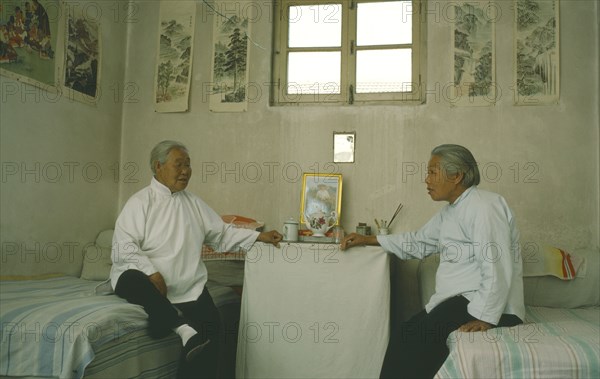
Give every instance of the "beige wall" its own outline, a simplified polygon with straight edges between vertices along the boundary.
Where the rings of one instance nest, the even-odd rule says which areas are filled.
[[[460,143],[470,148],[484,169],[483,187],[503,194],[515,210],[524,241],[550,243],[566,247],[598,244],[599,171],[598,80],[598,57],[590,52],[598,49],[597,3],[590,1],[561,1],[561,99],[558,105],[514,107],[511,88],[513,35],[512,2],[502,1],[497,27],[497,82],[503,93],[496,105],[488,107],[453,107],[445,97],[443,88],[451,79],[450,25],[444,17],[444,3],[430,2],[428,33],[427,102],[422,105],[392,106],[324,106],[270,107],[265,84],[270,81],[270,69],[272,21],[264,3],[260,2],[262,16],[251,27],[252,44],[250,55],[250,81],[262,88],[263,95],[250,103],[246,113],[211,113],[202,89],[210,82],[212,15],[203,5],[198,6],[192,90],[189,112],[181,114],[159,114],[152,112],[152,65],[127,67],[127,79],[144,89],[137,104],[125,104],[122,161],[144,162],[152,145],[161,139],[172,138],[186,142],[191,151],[194,174],[190,189],[205,199],[220,213],[236,213],[264,220],[270,228],[280,228],[285,218],[299,216],[301,182],[298,171],[328,170],[332,155],[332,131],[357,131],[356,164],[339,164],[336,169],[344,176],[343,227],[352,231],[359,220],[373,223],[373,217],[389,218],[400,200],[406,205],[393,231],[417,228],[443,204],[431,202],[425,190],[421,173],[412,176],[409,171],[426,163],[432,147],[442,143]],[[131,25],[129,57],[146,57],[151,61],[156,51],[156,30],[159,3],[149,2],[143,6],[143,22]],[[151,178],[147,170],[141,183],[121,186],[120,204]],[[260,180],[254,182],[257,166],[262,167]]]
[[[406,170],[424,165],[433,146],[443,143],[460,143],[470,148],[485,170],[481,187],[504,194],[517,215],[523,242],[549,243],[567,248],[600,245],[599,112],[598,3],[590,0],[561,1],[561,99],[558,105],[521,107],[512,105],[512,1],[498,1],[502,11],[497,27],[497,80],[503,95],[494,107],[452,107],[439,89],[451,80],[450,24],[432,10],[428,27],[427,103],[420,105],[394,106],[330,106],[270,107],[265,84],[270,81],[272,19],[268,2],[256,2],[263,14],[251,27],[251,37],[259,46],[252,45],[249,64],[250,80],[262,89],[262,96],[257,96],[243,113],[211,113],[202,90],[210,81],[212,13],[198,2],[190,112],[169,114],[153,112],[153,83],[157,45],[158,1],[136,2],[136,16],[127,23],[112,18],[114,2],[100,2],[103,8],[103,40],[102,87],[108,92],[116,84],[128,89],[126,97],[103,96],[96,108],[62,99],[55,101],[21,96],[26,91],[18,84],[19,94],[1,97],[0,105],[2,170],[22,165],[51,169],[53,163],[77,162],[73,181],[66,174],[56,183],[19,174],[3,177],[1,187],[2,273],[76,271],[80,262],[55,262],[51,250],[59,244],[64,258],[72,245],[76,253],[103,228],[110,227],[127,198],[149,182],[148,153],[155,143],[165,138],[182,140],[190,148],[195,175],[189,187],[222,214],[235,213],[264,220],[269,228],[280,228],[285,218],[299,216],[301,171],[327,170],[332,157],[332,131],[357,131],[356,163],[339,165],[336,170],[344,175],[343,224],[346,230],[353,230],[357,222],[389,217],[400,200],[406,205],[393,229],[398,231],[420,227],[442,204],[432,202],[425,191],[421,171],[414,175]],[[90,162],[102,168],[103,177],[93,184],[81,176],[81,168]],[[17,82],[0,78],[2,91]],[[115,162],[127,176],[113,177]],[[260,167],[261,178],[256,180],[256,167]]]
[[[98,18],[101,22],[103,45],[101,94],[97,106],[86,105],[4,77],[0,77],[0,136],[1,140],[0,237],[2,251],[0,270],[1,275],[32,274],[58,272],[78,274],[81,267],[83,246],[95,239],[98,232],[113,225],[117,210],[119,178],[114,177],[119,160],[122,100],[113,91],[123,82],[126,23],[113,21],[111,2],[80,2],[79,7],[91,3],[90,12],[99,8]]]

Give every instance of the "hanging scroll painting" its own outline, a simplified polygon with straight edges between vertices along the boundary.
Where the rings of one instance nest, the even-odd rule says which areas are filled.
[[[559,0],[515,0],[515,18],[514,67],[514,87],[515,105],[541,105],[557,103],[559,99],[560,77],[559,32]]]
[[[247,92],[248,86],[248,71],[247,66],[249,51],[248,37],[250,27],[248,15],[240,6],[227,6],[227,2],[216,2],[213,27],[213,38],[212,77],[209,93],[209,102],[210,110],[214,112],[242,112],[247,110],[248,96]]]
[[[495,23],[498,8],[488,1],[454,2],[453,11],[453,65],[454,63],[452,94],[449,99],[452,104],[458,106],[485,106],[494,105],[496,101],[497,91],[495,80]]]
[[[192,53],[196,8],[196,2],[190,1],[161,1],[160,5],[158,53],[155,77],[155,112],[186,112],[189,107],[189,97],[192,63]]]
[[[88,17],[84,14],[81,7],[70,7],[66,4],[65,11],[67,23],[66,28],[67,34],[65,50],[66,51],[64,64],[63,91],[68,98],[87,103],[94,104],[100,95],[98,84],[100,81],[100,66],[101,48],[99,19]]]

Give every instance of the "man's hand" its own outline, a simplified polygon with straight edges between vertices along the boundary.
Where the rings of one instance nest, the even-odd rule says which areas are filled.
[[[340,245],[341,250],[344,250],[350,247],[356,246],[373,245],[378,245],[377,239],[375,235],[367,236],[355,233],[351,233],[343,239]]]
[[[166,297],[167,293],[167,287],[163,277],[160,273],[161,272],[157,272],[153,274],[148,276],[150,280],[162,295]]]
[[[258,237],[257,240],[261,242],[273,244],[275,247],[279,247],[279,243],[282,239],[283,237],[280,233],[275,230],[271,230],[273,231],[265,232],[261,232]]]
[[[486,322],[479,320],[472,320],[460,326],[458,330],[462,332],[470,332],[485,331],[493,327],[492,325]]]

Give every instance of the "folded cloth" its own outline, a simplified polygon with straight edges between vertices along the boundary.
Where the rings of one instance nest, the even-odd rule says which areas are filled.
[[[558,248],[549,246],[545,246],[531,255],[523,254],[523,257],[524,277],[549,276],[554,276],[562,280],[571,280],[576,278],[577,272],[584,259]]]

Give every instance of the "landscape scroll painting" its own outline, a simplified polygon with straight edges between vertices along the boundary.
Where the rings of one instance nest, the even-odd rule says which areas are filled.
[[[491,7],[489,1],[482,2],[470,1],[454,3],[453,48],[453,56],[454,70],[451,103],[458,106],[483,106],[494,105],[496,101],[497,91],[495,80],[495,20],[497,16],[495,7]]]
[[[184,112],[188,110],[189,104],[189,93],[192,65],[192,53],[196,8],[196,1],[161,1],[160,5],[159,28],[159,45],[155,78],[155,111],[160,112]]]
[[[249,51],[249,19],[248,12],[241,12],[240,7],[227,6],[227,2],[217,2],[215,10],[213,29],[213,64],[211,85],[209,99],[210,110],[214,112],[242,112],[247,110],[248,88],[248,75],[247,64]],[[230,12],[224,13],[219,10],[238,10],[234,13]]]
[[[64,40],[64,21],[60,4],[58,0],[0,0],[0,74],[52,92],[58,92],[60,65],[62,63]]]
[[[66,95],[71,99],[92,104],[94,104],[100,95],[98,84],[100,81],[100,52],[101,48],[100,37],[100,29],[98,20],[85,15],[81,9],[77,7],[65,7],[66,11],[67,26],[66,27],[67,32],[65,62],[64,80],[63,89]]]
[[[557,103],[559,99],[560,77],[559,34],[559,0],[515,0],[515,30],[514,57],[515,61],[514,86],[515,105],[540,105]]]

